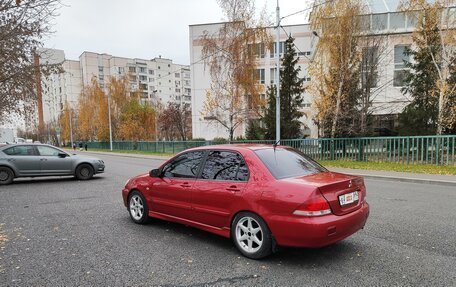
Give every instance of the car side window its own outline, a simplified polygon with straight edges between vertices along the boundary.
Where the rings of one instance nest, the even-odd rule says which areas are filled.
[[[61,151],[57,149],[51,147],[45,146],[37,146],[38,151],[41,156],[58,156],[58,155]]]
[[[6,154],[12,156],[24,156],[37,155],[33,146],[13,146],[2,151]]]
[[[208,156],[205,163],[201,176],[202,179],[218,180],[235,181],[246,181],[248,178],[248,170],[243,159],[238,153],[227,151],[211,151]]]
[[[198,151],[196,152],[190,152],[183,154],[179,156],[169,163],[165,165],[162,172],[163,176],[169,178],[173,177],[178,178],[196,178],[198,171],[204,155],[204,151]]]

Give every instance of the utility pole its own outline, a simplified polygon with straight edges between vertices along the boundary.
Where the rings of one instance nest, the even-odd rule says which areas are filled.
[[[280,138],[281,134],[280,127],[280,19],[280,15],[279,0],[277,0],[276,17],[277,23],[276,30],[277,28],[276,41],[276,86],[277,90],[276,95],[276,144],[280,144]]]
[[[70,106],[69,113],[69,120],[70,130],[70,134],[71,148],[73,148],[73,136],[72,121],[72,109]]]
[[[110,94],[108,91],[108,110],[109,124],[109,128],[110,144],[110,148],[111,152],[113,150],[112,141],[112,130],[111,113],[111,106],[110,102],[111,96],[110,98]]]

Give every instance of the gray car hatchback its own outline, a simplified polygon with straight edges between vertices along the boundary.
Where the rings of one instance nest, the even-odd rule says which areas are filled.
[[[96,174],[104,172],[105,166],[104,162],[98,158],[82,155],[70,154],[62,150],[50,145],[40,144],[13,144],[0,146],[0,185],[10,184],[14,178],[23,177],[60,176],[72,175],[81,180],[86,180],[91,178]]]

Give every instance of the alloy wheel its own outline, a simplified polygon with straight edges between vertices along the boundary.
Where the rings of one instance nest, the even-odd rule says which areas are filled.
[[[239,245],[245,252],[250,253],[254,253],[259,250],[262,246],[263,242],[263,232],[260,225],[254,218],[250,217],[245,217],[240,219],[236,226],[236,240]]]
[[[144,205],[142,200],[140,196],[138,195],[133,195],[130,200],[130,212],[133,219],[137,220],[141,220],[142,216],[143,218],[144,210]]]

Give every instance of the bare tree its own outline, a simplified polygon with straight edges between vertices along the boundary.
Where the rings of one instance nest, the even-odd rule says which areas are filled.
[[[255,20],[255,8],[252,0],[218,0],[219,4],[225,13],[228,22],[222,24],[221,28],[215,34],[204,33],[201,39],[203,43],[202,55],[211,77],[211,86],[208,91],[202,114],[205,119],[211,122],[222,125],[228,131],[230,140],[232,140],[236,129],[259,108],[259,95],[264,87],[258,83],[257,71],[257,55],[263,53],[265,48],[269,45],[269,36],[261,22]]]
[[[36,59],[40,56],[37,52],[39,47],[42,47],[42,38],[51,32],[50,27],[52,19],[56,16],[57,11],[61,5],[59,0],[0,0],[0,122],[4,121],[9,118],[8,115],[13,113],[24,114],[26,107],[30,107],[35,108],[36,94],[36,85],[39,81],[41,75],[46,75],[58,68],[56,65],[49,66],[40,64]]]

